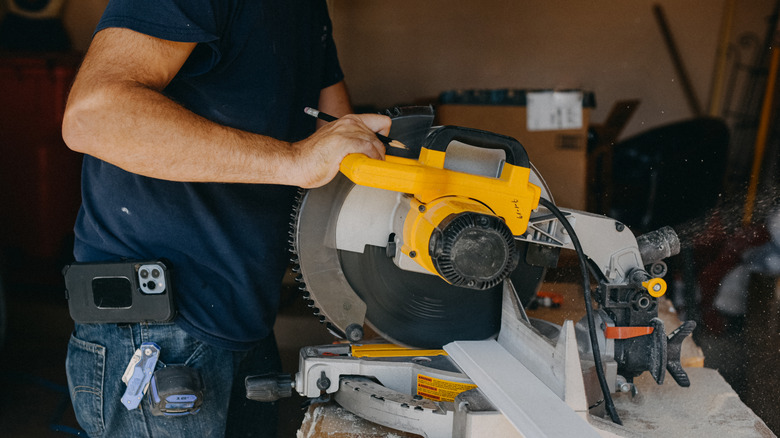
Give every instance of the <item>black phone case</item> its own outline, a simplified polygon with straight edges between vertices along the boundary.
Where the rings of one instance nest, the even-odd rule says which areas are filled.
[[[68,304],[71,317],[76,323],[126,323],[149,322],[169,322],[175,317],[172,286],[169,264],[163,260],[99,263],[73,263],[63,269]],[[156,265],[160,267],[165,281],[165,289],[160,293],[143,293],[139,284],[138,269],[143,265]],[[118,298],[104,295],[92,287],[101,284],[101,289],[105,289],[107,285],[130,288]]]

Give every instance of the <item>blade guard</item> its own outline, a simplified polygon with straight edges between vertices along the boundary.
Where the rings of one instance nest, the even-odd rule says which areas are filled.
[[[418,160],[387,155],[385,161],[372,159],[362,154],[351,154],[344,158],[340,167],[341,172],[356,184],[381,189],[412,194],[422,206],[442,197],[459,197],[477,201],[486,206],[497,216],[502,218],[515,236],[520,236],[526,231],[531,211],[538,206],[541,189],[530,183],[530,162],[522,145],[515,139],[497,134],[466,128],[445,126],[434,132],[429,138],[428,145],[422,148]],[[447,147],[452,140],[492,149],[504,149],[510,162],[505,163],[498,178],[494,178],[453,171],[443,168]]]

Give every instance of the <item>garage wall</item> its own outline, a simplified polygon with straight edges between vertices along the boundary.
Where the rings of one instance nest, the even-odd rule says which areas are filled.
[[[106,5],[108,4],[108,0],[66,0],[67,2],[63,11],[63,18],[65,27],[71,37],[71,41],[75,49],[84,52],[87,48],[91,39],[92,34]]]
[[[591,115],[591,121],[602,122],[615,100],[638,97],[642,103],[623,136],[655,126],[689,117],[691,113],[651,8],[657,3],[662,6],[702,106],[707,109],[724,0],[555,0],[539,1],[517,0],[393,0],[329,0],[338,46],[354,104],[384,107],[434,98],[444,90],[483,88],[577,88],[594,91],[598,105]],[[66,26],[77,49],[84,50],[107,0],[69,0],[64,13]],[[750,29],[763,38],[774,0],[738,0],[731,41]]]
[[[444,90],[479,88],[579,88],[595,92],[598,105],[592,115],[593,122],[603,121],[612,104],[618,99],[639,98],[642,104],[627,128],[628,135],[651,127],[692,116],[653,12],[653,4],[662,6],[702,106],[707,108],[725,0],[596,0],[590,1],[568,0],[531,1],[505,0],[485,0],[478,2],[462,0],[397,0],[390,2],[358,0],[330,0],[337,42],[354,103],[387,106],[435,96]],[[774,0],[739,0],[734,22],[733,41],[743,31],[753,29],[762,39]]]

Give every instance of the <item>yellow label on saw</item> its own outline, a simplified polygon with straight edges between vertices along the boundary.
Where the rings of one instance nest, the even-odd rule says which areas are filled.
[[[477,385],[466,383],[457,382],[439,379],[419,374],[417,377],[417,395],[418,395],[430,400],[452,402],[458,394],[477,387]]]
[[[373,344],[355,344],[351,346],[351,356],[360,358],[367,357],[371,358],[394,357],[410,357],[448,355],[445,351],[440,349],[436,350],[428,350],[407,348],[392,344],[377,343]]]

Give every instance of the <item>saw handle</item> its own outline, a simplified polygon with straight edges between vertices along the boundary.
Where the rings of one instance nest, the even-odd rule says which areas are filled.
[[[456,126],[442,126],[431,133],[428,138],[424,147],[428,149],[441,152],[445,152],[449,144],[453,141],[459,141],[466,144],[479,147],[491,149],[500,149],[505,151],[507,156],[507,162],[512,165],[529,168],[530,166],[530,161],[526,151],[520,142],[514,138],[495,133],[480,130],[471,128]]]

